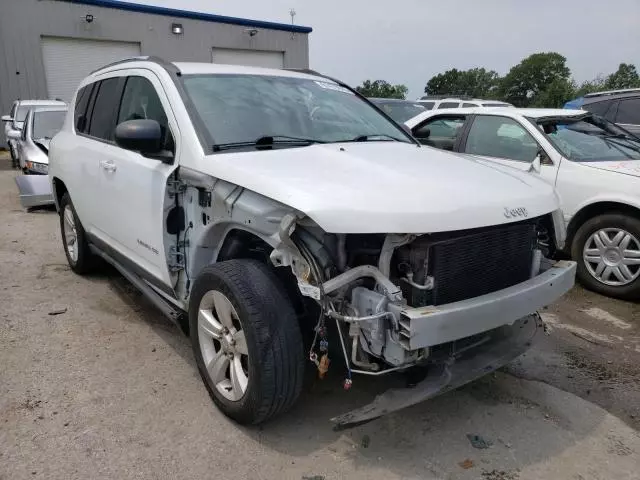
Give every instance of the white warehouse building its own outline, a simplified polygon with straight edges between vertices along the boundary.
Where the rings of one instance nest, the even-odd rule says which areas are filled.
[[[169,61],[191,61],[224,63],[281,68],[309,68],[308,34],[313,30],[307,27],[171,9],[111,0],[4,0],[0,13],[0,113],[7,114],[16,99],[32,99],[57,98],[67,101],[71,99],[79,82],[92,71],[102,66],[127,57],[144,55],[157,56]],[[0,145],[5,144],[5,139],[0,137]]]

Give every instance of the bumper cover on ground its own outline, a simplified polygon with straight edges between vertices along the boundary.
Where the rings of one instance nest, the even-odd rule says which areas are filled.
[[[542,330],[542,322],[536,313],[517,320],[513,325],[500,327],[493,332],[488,332],[492,338],[488,341],[467,351],[458,358],[450,357],[429,367],[429,374],[424,380],[412,388],[389,390],[377,396],[372,403],[360,408],[331,419],[337,429],[349,428],[375,419],[384,415],[424,401],[464,385],[489,373],[509,363],[526,351],[531,345],[536,334]]]

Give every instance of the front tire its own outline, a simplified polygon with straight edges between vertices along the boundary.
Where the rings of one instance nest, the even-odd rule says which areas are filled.
[[[93,269],[96,260],[89,247],[84,229],[76,213],[75,209],[68,193],[65,193],[60,202],[60,225],[64,251],[71,269],[78,274],[84,274],[89,272]]]
[[[286,411],[296,402],[303,384],[304,368],[303,344],[296,315],[278,279],[265,264],[252,260],[229,260],[204,268],[195,281],[190,298],[189,317],[191,342],[199,371],[213,401],[224,414],[242,424],[258,424]]]
[[[577,231],[572,243],[571,253],[572,257],[578,263],[577,276],[580,282],[587,288],[607,296],[628,300],[640,299],[640,219],[620,213],[609,213],[594,217],[585,222]]]

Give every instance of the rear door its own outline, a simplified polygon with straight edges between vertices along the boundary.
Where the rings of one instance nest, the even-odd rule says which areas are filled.
[[[494,115],[480,115],[474,116],[464,137],[460,143],[459,151],[465,153],[483,158],[525,171],[529,170],[534,159],[542,152],[542,162],[540,176],[555,186],[555,183],[560,160],[554,162],[551,157],[534,138],[531,132],[516,120],[509,117]]]
[[[151,276],[152,283],[162,288],[172,285],[163,241],[164,223],[164,206],[167,181],[177,166],[172,163],[179,148],[177,123],[161,83],[153,73],[144,69],[128,70],[121,98],[115,102],[116,113],[111,132],[111,139],[116,125],[128,120],[141,119],[157,120],[163,130],[165,151],[174,153],[167,163],[111,144],[104,148],[105,153],[99,166],[99,195],[106,200],[103,216],[100,220],[102,233],[119,253]]]
[[[102,197],[100,193],[100,164],[108,160],[109,153],[115,148],[112,136],[116,111],[124,83],[124,77],[105,78],[83,88],[78,92],[74,114],[74,126],[76,134],[73,149],[69,153],[73,160],[75,171],[69,176],[74,185],[69,187],[75,209],[86,231],[99,238],[108,237],[104,232],[104,217],[109,199]],[[84,201],[76,201],[77,197]]]

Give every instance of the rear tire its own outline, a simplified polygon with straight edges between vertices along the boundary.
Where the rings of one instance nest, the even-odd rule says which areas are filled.
[[[640,298],[640,219],[620,213],[608,213],[588,219],[577,231],[571,244],[571,256],[577,263],[577,276],[581,284],[587,288],[607,296],[628,300],[634,300]]]
[[[96,263],[96,257],[92,254],[87,241],[85,232],[77,215],[75,209],[68,193],[65,193],[60,202],[60,226],[64,251],[71,269],[78,274],[85,274],[90,272],[94,267]]]
[[[195,281],[190,298],[189,317],[191,342],[199,371],[213,401],[224,414],[242,424],[259,424],[290,409],[297,399],[302,389],[305,365],[302,340],[296,314],[275,274],[263,263],[253,260],[229,260],[204,268]]]

